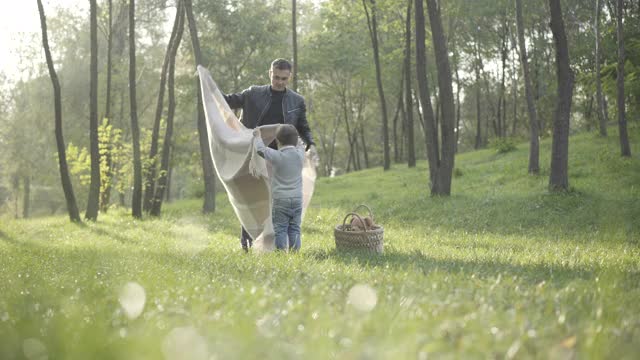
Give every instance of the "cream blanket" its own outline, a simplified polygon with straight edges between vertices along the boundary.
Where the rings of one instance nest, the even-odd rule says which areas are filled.
[[[254,249],[262,251],[270,251],[275,249],[275,240],[271,216],[272,203],[270,192],[270,167],[262,157],[258,156],[253,147],[253,130],[245,127],[237,118],[224,99],[222,94],[207,69],[199,65],[197,68],[201,86],[210,150],[216,172],[227,192],[229,200],[236,215],[241,224],[254,240]],[[306,153],[303,171],[303,217],[313,193],[316,176],[315,166],[309,154]],[[280,125],[260,126],[263,142],[269,145],[275,138],[275,132]]]

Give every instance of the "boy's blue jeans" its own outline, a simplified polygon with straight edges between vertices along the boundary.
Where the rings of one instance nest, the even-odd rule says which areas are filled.
[[[276,248],[280,250],[285,250],[289,249],[295,251],[300,250],[301,242],[300,236],[301,232],[302,198],[291,198],[273,199],[272,218],[275,234],[275,240]]]

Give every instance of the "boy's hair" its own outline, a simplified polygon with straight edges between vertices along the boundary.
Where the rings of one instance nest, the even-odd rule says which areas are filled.
[[[292,69],[292,65],[288,60],[280,58],[274,60],[271,64],[271,69],[287,70],[291,71]]]
[[[298,134],[297,130],[293,125],[289,124],[282,124],[276,132],[276,138],[279,143],[284,146],[296,146],[298,142]]]

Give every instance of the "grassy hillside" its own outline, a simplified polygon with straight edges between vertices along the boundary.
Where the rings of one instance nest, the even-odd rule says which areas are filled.
[[[320,181],[304,223],[302,252],[295,254],[246,255],[239,250],[239,226],[224,196],[218,196],[218,213],[208,216],[200,215],[201,200],[168,204],[161,219],[133,220],[126,211],[116,209],[100,216],[98,223],[73,225],[63,216],[23,221],[0,219],[0,359],[34,358],[109,359],[345,358],[349,359],[430,358],[635,358],[640,351],[640,165],[638,128],[631,128],[633,159],[620,159],[615,133],[605,140],[587,133],[571,137],[569,180],[573,191],[561,195],[547,193],[550,142],[542,142],[542,176],[533,177],[526,175],[528,151],[525,143],[516,151],[500,155],[488,150],[458,155],[451,198],[431,198],[428,194],[426,163],[420,162],[415,170],[399,164],[386,173],[379,168]],[[333,243],[333,229],[353,207],[362,203],[372,207],[377,222],[385,226],[385,255],[338,254]]]

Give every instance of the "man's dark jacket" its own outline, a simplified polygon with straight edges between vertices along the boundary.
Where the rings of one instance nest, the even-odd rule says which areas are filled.
[[[270,85],[265,85],[261,86],[252,86],[239,93],[224,95],[224,98],[232,109],[242,109],[242,116],[240,120],[246,128],[253,129],[261,125],[264,117],[271,104],[271,89]],[[282,100],[283,118],[285,124],[290,124],[295,126],[300,136],[307,146],[314,144],[311,132],[306,117],[306,108],[304,98],[299,94],[291,89],[287,88]]]

